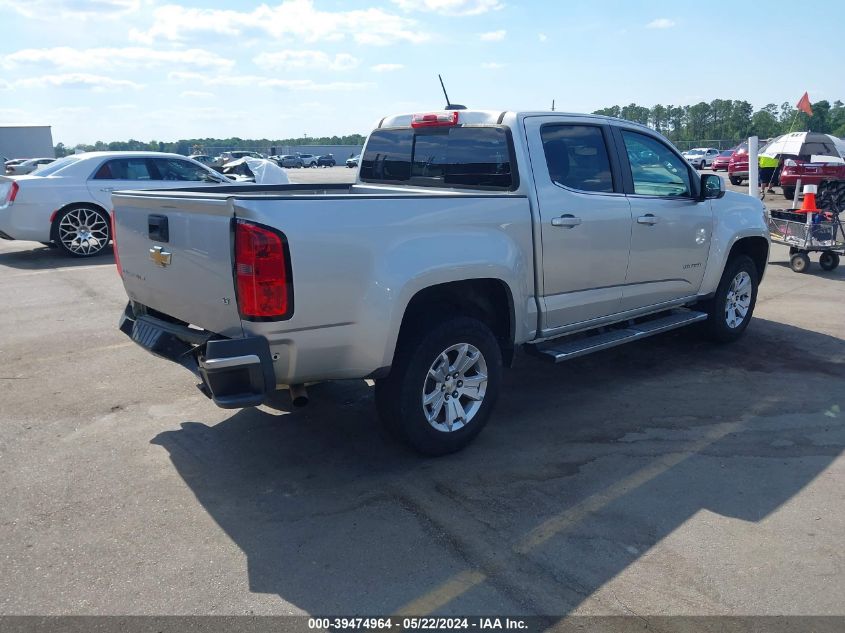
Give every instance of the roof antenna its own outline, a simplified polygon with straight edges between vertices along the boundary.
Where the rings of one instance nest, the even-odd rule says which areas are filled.
[[[554,99],[552,100],[551,111],[555,112],[555,101]]]
[[[444,83],[440,74],[438,74],[438,78],[439,78],[444,95],[446,99],[446,110],[466,110],[466,106],[458,104],[454,104],[450,102]]]

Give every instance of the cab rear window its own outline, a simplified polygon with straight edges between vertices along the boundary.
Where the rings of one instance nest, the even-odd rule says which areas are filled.
[[[384,183],[398,183],[419,186],[446,187],[494,190],[511,190],[516,188],[515,166],[513,162],[512,143],[506,128],[461,126],[427,129],[393,129],[377,130],[372,133],[361,161],[360,178],[363,182]]]

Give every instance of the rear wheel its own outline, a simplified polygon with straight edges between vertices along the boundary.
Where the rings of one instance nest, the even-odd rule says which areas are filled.
[[[489,418],[497,398],[502,372],[501,350],[492,332],[483,322],[469,317],[455,317],[429,327],[420,327],[404,336],[398,348],[389,376],[376,382],[375,397],[381,420],[388,430],[419,452],[428,455],[442,455],[460,450],[470,443],[481,431]]]
[[[793,271],[797,273],[803,273],[807,272],[810,266],[810,260],[808,255],[804,252],[797,252],[790,257],[790,266]]]
[[[824,251],[820,256],[819,261],[820,267],[825,271],[831,271],[837,268],[840,263],[840,258],[838,254],[830,251]]]
[[[67,254],[74,257],[90,257],[100,254],[107,246],[111,238],[110,231],[110,222],[107,214],[99,208],[87,205],[78,205],[65,210],[59,213],[55,221],[54,230],[55,240],[59,247]]]
[[[794,198],[795,191],[795,187],[787,187],[783,186],[782,189],[783,195],[785,199],[789,200],[793,200]]]
[[[759,274],[754,263],[748,256],[741,255],[732,258],[726,266],[714,297],[704,307],[708,314],[708,319],[705,324],[709,338],[718,342],[729,342],[737,339],[743,334],[751,319],[756,302]]]
[[[730,175],[729,178],[730,183],[735,186],[738,186],[742,184],[742,179],[738,177]]]

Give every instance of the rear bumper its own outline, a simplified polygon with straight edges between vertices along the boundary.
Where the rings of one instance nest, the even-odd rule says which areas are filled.
[[[817,185],[827,178],[823,175],[813,174],[788,174],[781,173],[780,178],[780,185],[785,186],[792,187],[796,186],[799,179],[803,185]]]
[[[270,349],[267,339],[257,336],[235,339],[227,339],[209,332],[194,329],[145,314],[136,315],[131,302],[120,318],[119,329],[140,346],[155,355],[181,365],[190,371],[201,381],[200,390],[222,408],[240,408],[260,405],[275,389],[275,379]]]

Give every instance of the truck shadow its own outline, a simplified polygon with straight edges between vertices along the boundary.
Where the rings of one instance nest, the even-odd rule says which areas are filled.
[[[21,245],[25,244],[31,248],[10,251],[0,252],[0,265],[23,270],[42,270],[58,268],[66,268],[97,265],[115,265],[111,244],[99,255],[91,257],[80,258],[67,256],[60,249],[49,247],[35,242],[21,243]]]
[[[370,389],[361,381],[314,386],[311,406],[288,416],[262,409],[241,411],[214,427],[191,421],[152,440],[168,451],[176,469],[208,512],[245,554],[251,591],[274,594],[310,614],[477,613],[564,615],[571,612],[672,533],[703,511],[757,524],[795,496],[842,452],[845,442],[841,395],[845,366],[845,341],[757,318],[745,339],[731,346],[714,347],[683,331],[553,367],[525,357],[507,378],[495,417],[475,444],[460,454],[432,460],[414,456],[379,434]],[[731,601],[712,583],[677,568],[669,578],[650,577],[669,598],[680,583],[685,600],[712,605]],[[617,604],[601,603],[600,610],[624,612]]]

